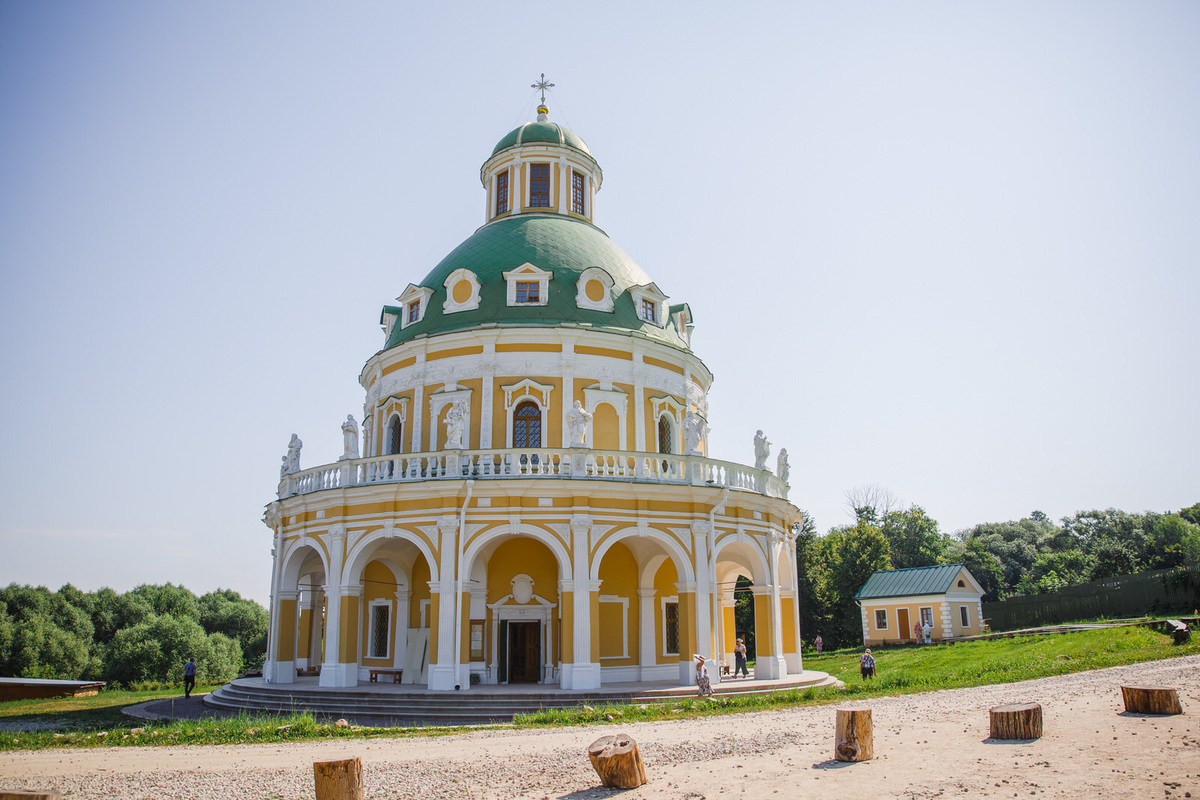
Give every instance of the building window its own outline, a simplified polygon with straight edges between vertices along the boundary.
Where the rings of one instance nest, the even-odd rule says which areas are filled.
[[[408,323],[410,324],[419,321],[420,317],[420,308],[421,304],[419,300],[408,303]]]
[[[401,450],[402,427],[400,419],[398,415],[393,415],[388,424],[386,450],[385,455],[399,454]]]
[[[372,605],[371,610],[371,631],[370,658],[388,658],[388,653],[390,607],[387,605]]]
[[[519,404],[513,412],[513,447],[518,448],[537,448],[542,446],[541,429],[541,411],[537,404],[531,401],[526,401]]]
[[[679,651],[679,623],[678,602],[666,602],[664,606],[663,630],[664,634],[664,652],[668,655],[677,655]]]
[[[577,172],[572,172],[572,212],[581,215],[585,213],[584,191],[585,183],[585,179],[583,175]]]
[[[961,624],[963,628],[968,628],[970,625],[968,608],[965,606],[960,606],[960,614]]]
[[[877,609],[875,612],[875,626],[877,630],[886,630],[888,626],[887,621],[887,613],[886,609]]]
[[[518,281],[516,284],[516,302],[520,304],[539,304],[540,300],[540,282],[524,282]]]
[[[932,611],[932,607],[919,608],[920,617],[922,625],[929,624],[932,628],[933,622]]]
[[[643,299],[641,307],[641,319],[652,322],[657,322],[656,313],[657,305],[654,301],[647,299]]]
[[[670,417],[664,414],[659,418],[658,427],[658,449],[660,453],[670,454],[673,453],[674,436],[673,427]]]
[[[496,189],[496,215],[507,213],[509,209],[509,196],[508,175],[507,171],[501,173],[497,176]]]
[[[530,207],[550,207],[550,190],[550,164],[530,164]]]

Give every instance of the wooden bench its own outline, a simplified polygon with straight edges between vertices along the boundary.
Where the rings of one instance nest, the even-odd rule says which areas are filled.
[[[401,683],[403,669],[379,669],[371,668],[370,673],[369,682],[377,684],[379,675],[391,675],[393,679],[393,683],[397,684]]]
[[[1168,632],[1173,634],[1175,644],[1184,644],[1190,639],[1190,632],[1187,624],[1178,619],[1167,621]]]
[[[314,676],[319,676],[321,671],[321,666],[319,665],[305,668],[297,668],[297,677]]]

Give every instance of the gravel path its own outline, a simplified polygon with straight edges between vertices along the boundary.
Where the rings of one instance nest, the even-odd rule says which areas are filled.
[[[875,726],[875,761],[851,765],[832,761],[833,705],[694,720],[532,731],[484,730],[444,737],[217,747],[51,750],[10,754],[0,759],[0,789],[58,789],[71,798],[312,798],[312,762],[361,756],[368,798],[555,798],[566,800],[619,796],[624,800],[800,797],[925,799],[930,798],[1200,798],[1200,655],[1182,658],[1010,684],[847,703],[845,707],[871,707]],[[583,751],[594,738],[621,730],[632,734],[642,750],[650,782],[639,789],[620,792],[601,789]],[[988,707],[1024,700],[1043,704],[1046,736],[1034,742],[999,743],[988,740]],[[1123,682],[1177,687],[1185,714],[1168,718],[1123,714],[1118,687]]]

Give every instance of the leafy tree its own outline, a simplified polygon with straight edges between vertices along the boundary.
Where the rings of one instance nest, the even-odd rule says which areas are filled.
[[[846,507],[857,521],[878,526],[887,515],[901,508],[901,501],[890,490],[878,484],[858,485],[847,491],[845,497],[845,503]]]
[[[809,513],[803,511],[803,521],[796,530],[797,590],[797,600],[799,607],[801,634],[802,638],[810,641],[828,627],[828,615],[822,595],[822,588],[824,581],[823,565],[818,558],[819,538],[815,521]]]
[[[155,615],[154,609],[144,593],[132,592],[120,594],[105,586],[92,594],[93,605],[92,618],[95,631],[94,636],[96,642],[101,645],[108,645],[118,630],[130,627],[149,620]]]
[[[1200,525],[1200,503],[1197,503],[1192,506],[1182,509],[1178,512],[1180,517],[1195,525]]]
[[[1004,570],[998,557],[986,549],[982,540],[977,538],[953,543],[947,548],[946,563],[962,563],[985,591],[981,599],[985,602],[991,602],[998,599],[1004,586]]]
[[[1200,540],[1200,527],[1189,522],[1177,514],[1151,514],[1145,515],[1145,521],[1149,569],[1165,569],[1183,565],[1186,561],[1185,552],[1190,549],[1189,540]]]
[[[830,616],[830,635],[822,637],[839,647],[851,646],[862,641],[861,615],[854,596],[874,571],[891,569],[888,540],[879,528],[861,520],[852,526],[835,527],[820,542],[819,558],[824,561],[824,568],[827,572],[825,594]]]
[[[1139,563],[1136,547],[1127,542],[1110,538],[1102,539],[1094,548],[1092,553],[1093,563],[1089,580],[1096,581],[1120,575],[1132,574],[1137,571]]]
[[[235,641],[221,634],[206,635],[203,628],[193,619],[160,615],[149,621],[121,630],[114,636],[105,661],[106,679],[126,684],[146,680],[181,680],[183,664],[193,656],[197,663],[197,681],[224,680],[234,677],[241,663],[241,650]],[[236,666],[232,663],[236,654]]]
[[[1022,594],[1034,594],[1055,591],[1066,586],[1084,582],[1092,572],[1093,564],[1092,556],[1078,551],[1044,553],[1038,556],[1030,569],[1024,576],[1018,588]]]
[[[143,596],[149,603],[155,613],[161,615],[165,614],[180,618],[199,619],[199,610],[196,596],[190,591],[181,585],[167,584],[160,585],[143,584],[135,588],[132,592]]]
[[[1054,542],[1061,532],[1059,528],[1042,515],[1043,519],[1037,520],[1030,518],[1017,521],[978,524],[961,535],[966,543],[974,539],[979,540],[985,549],[998,559],[1003,569],[1004,575],[1003,585],[999,593],[998,600],[1017,592],[1017,587],[1024,575],[1032,566],[1039,554],[1052,551]]]
[[[947,540],[939,531],[937,521],[930,518],[922,507],[913,504],[906,510],[889,512],[883,518],[881,528],[889,543],[892,564],[895,569],[930,566],[938,564],[946,552]]]
[[[199,622],[209,634],[220,633],[237,640],[248,664],[256,667],[260,665],[265,656],[268,622],[268,612],[256,602],[244,599],[234,590],[216,590],[198,598]]]

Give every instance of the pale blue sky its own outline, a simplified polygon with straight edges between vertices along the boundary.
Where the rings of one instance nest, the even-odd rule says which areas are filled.
[[[1200,314],[1200,5],[1190,2],[645,4],[501,4],[0,3],[0,580],[127,589],[141,582],[178,581],[199,592],[226,586],[267,601],[270,535],[259,520],[291,432],[305,439],[304,466],[335,460],[346,413],[361,415],[360,366],[381,345],[378,312],[483,222],[478,169],[499,137],[531,115],[529,84],[543,71],[554,83],[550,114],[584,137],[606,173],[596,220],[676,302],[688,301],[696,318],[695,349],[716,375],[710,418],[714,456],[749,463],[756,427],[792,453],[792,501],[813,513],[821,530],[845,522],[844,491],[873,482],[926,509],[948,531],[1043,511],[1056,518],[1087,507],[1171,510],[1200,501]]]

